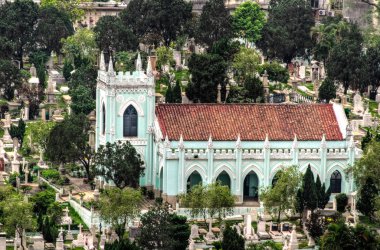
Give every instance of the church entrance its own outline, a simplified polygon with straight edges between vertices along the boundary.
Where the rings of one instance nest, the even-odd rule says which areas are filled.
[[[202,178],[200,174],[196,171],[195,171],[188,177],[187,182],[187,192],[189,192],[193,186],[200,184],[202,184]]]
[[[221,185],[224,185],[229,187],[230,190],[231,188],[231,181],[229,176],[226,171],[222,171],[224,172],[220,173],[216,179],[217,182],[220,182]]]
[[[243,200],[246,201],[257,201],[258,199],[258,193],[259,183],[257,174],[255,172],[251,171],[245,178],[244,180],[243,189]]]

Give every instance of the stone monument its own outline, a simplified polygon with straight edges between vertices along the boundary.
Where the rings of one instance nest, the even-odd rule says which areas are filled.
[[[358,115],[362,115],[364,111],[363,103],[362,98],[359,92],[360,91],[357,91],[353,99],[354,110],[353,112]]]

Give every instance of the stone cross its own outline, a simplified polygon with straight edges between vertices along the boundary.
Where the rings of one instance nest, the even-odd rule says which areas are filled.
[[[63,237],[63,231],[64,231],[62,227],[61,227],[59,231],[59,236],[58,234],[59,240],[64,240]]]
[[[79,230],[79,234],[83,233],[82,232],[83,225],[80,223],[78,226]]]

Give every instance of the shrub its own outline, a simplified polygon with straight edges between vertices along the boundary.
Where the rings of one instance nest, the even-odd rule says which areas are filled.
[[[144,187],[139,188],[141,189],[141,193],[145,196],[147,195],[147,189],[148,188]]]
[[[346,194],[342,193],[340,194],[339,194],[335,197],[336,201],[336,203],[337,211],[341,213],[345,212],[347,204],[348,204],[348,198]]]
[[[54,169],[48,169],[43,171],[42,170],[42,174],[41,172],[43,178],[50,180],[59,180],[60,176],[59,171],[58,171]]]
[[[163,198],[161,197],[157,197],[156,196],[155,201],[157,204],[162,204],[163,202]]]

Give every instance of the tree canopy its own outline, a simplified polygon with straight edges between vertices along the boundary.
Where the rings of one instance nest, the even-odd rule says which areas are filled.
[[[151,44],[153,43],[157,45],[161,42],[168,47],[173,41],[177,40],[178,36],[184,33],[186,24],[189,22],[192,16],[191,12],[192,8],[192,4],[182,0],[133,0],[129,2],[127,9],[123,10],[120,16],[124,23],[136,36],[140,38],[140,42],[143,42],[147,44]]]
[[[160,204],[156,203],[149,211],[141,216],[142,227],[141,230],[141,234],[138,240],[139,245],[145,249],[178,250],[186,250],[188,245],[188,239],[190,235],[190,229],[187,223],[187,218],[183,216],[178,215],[169,213],[168,204]]]
[[[122,189],[127,186],[136,188],[139,184],[139,178],[144,174],[144,170],[141,166],[145,163],[141,159],[140,155],[128,140],[124,143],[120,141],[112,143],[107,142],[106,146],[101,145],[95,155],[95,164],[97,167],[100,174],[105,177],[106,180],[112,180],[116,187]]]
[[[303,0],[283,0],[279,1],[270,1],[268,20],[263,29],[262,39],[258,43],[259,48],[261,48],[265,55],[272,59],[280,59],[289,64],[293,58],[297,56],[304,56],[308,55],[312,46],[312,40],[310,34],[311,29],[314,25],[314,15],[309,1]]]
[[[0,84],[1,88],[5,91],[1,94],[5,99],[9,101],[13,99],[14,97],[14,92],[15,90],[20,88],[22,84],[23,80],[22,76],[19,70],[14,65],[10,60],[6,60],[0,59]]]
[[[101,195],[99,201],[99,207],[100,217],[107,223],[111,224],[120,238],[124,236],[125,228],[129,220],[133,219],[139,214],[140,210],[140,206],[142,201],[142,197],[140,191],[128,187],[123,189],[116,188],[112,188],[105,190]]]
[[[251,1],[245,1],[236,8],[232,15],[232,24],[235,32],[238,36],[247,40],[250,42],[255,42],[261,38],[261,32],[263,28],[266,21],[265,14],[258,3]]]
[[[31,0],[17,0],[11,3],[7,1],[0,7],[0,37],[3,37],[10,41],[14,46],[14,55],[16,59],[20,62],[20,67],[23,68],[23,57],[26,51],[34,42],[34,29],[37,23],[39,14],[39,9],[38,5]]]
[[[336,96],[336,88],[335,82],[328,78],[325,78],[323,82],[319,88],[319,100],[324,102],[329,103],[331,99],[335,98]]]
[[[118,16],[102,16],[98,21],[94,29],[95,36],[95,40],[99,49],[105,52],[106,55],[112,55],[110,49],[118,51],[135,50],[137,47],[137,39],[130,29],[127,28],[127,27]]]
[[[202,12],[199,18],[199,22],[197,30],[195,37],[197,42],[206,46],[211,49],[214,43],[224,38],[228,39],[233,36],[232,22],[231,17],[228,11],[225,7],[223,0],[209,0],[203,7]]]
[[[89,137],[90,124],[88,118],[83,114],[78,115],[72,115],[67,119],[55,126],[50,133],[47,139],[46,150],[46,156],[52,161],[56,163],[66,163],[79,161],[82,165],[86,172],[88,179],[92,180],[94,176],[93,167],[93,151],[88,143]]]
[[[36,40],[39,45],[43,47],[49,52],[53,51],[59,54],[61,51],[62,45],[61,40],[71,35],[73,35],[74,31],[72,23],[69,18],[69,17],[65,12],[61,11],[54,7],[50,6],[41,8],[37,27],[35,31]]]
[[[301,182],[301,174],[299,171],[297,166],[291,166],[279,171],[279,177],[276,182],[274,186],[262,191],[261,195],[260,195],[266,207],[268,207],[271,212],[278,215],[277,220],[280,221],[280,217],[281,213],[288,209],[294,208],[297,192]]]
[[[222,88],[225,89],[226,74],[227,64],[221,56],[212,54],[200,54],[202,55],[193,54],[189,61],[189,70],[192,76],[188,86],[186,90],[186,94],[188,98],[194,102],[211,103],[215,103],[217,99],[217,88],[218,84],[221,84]]]

